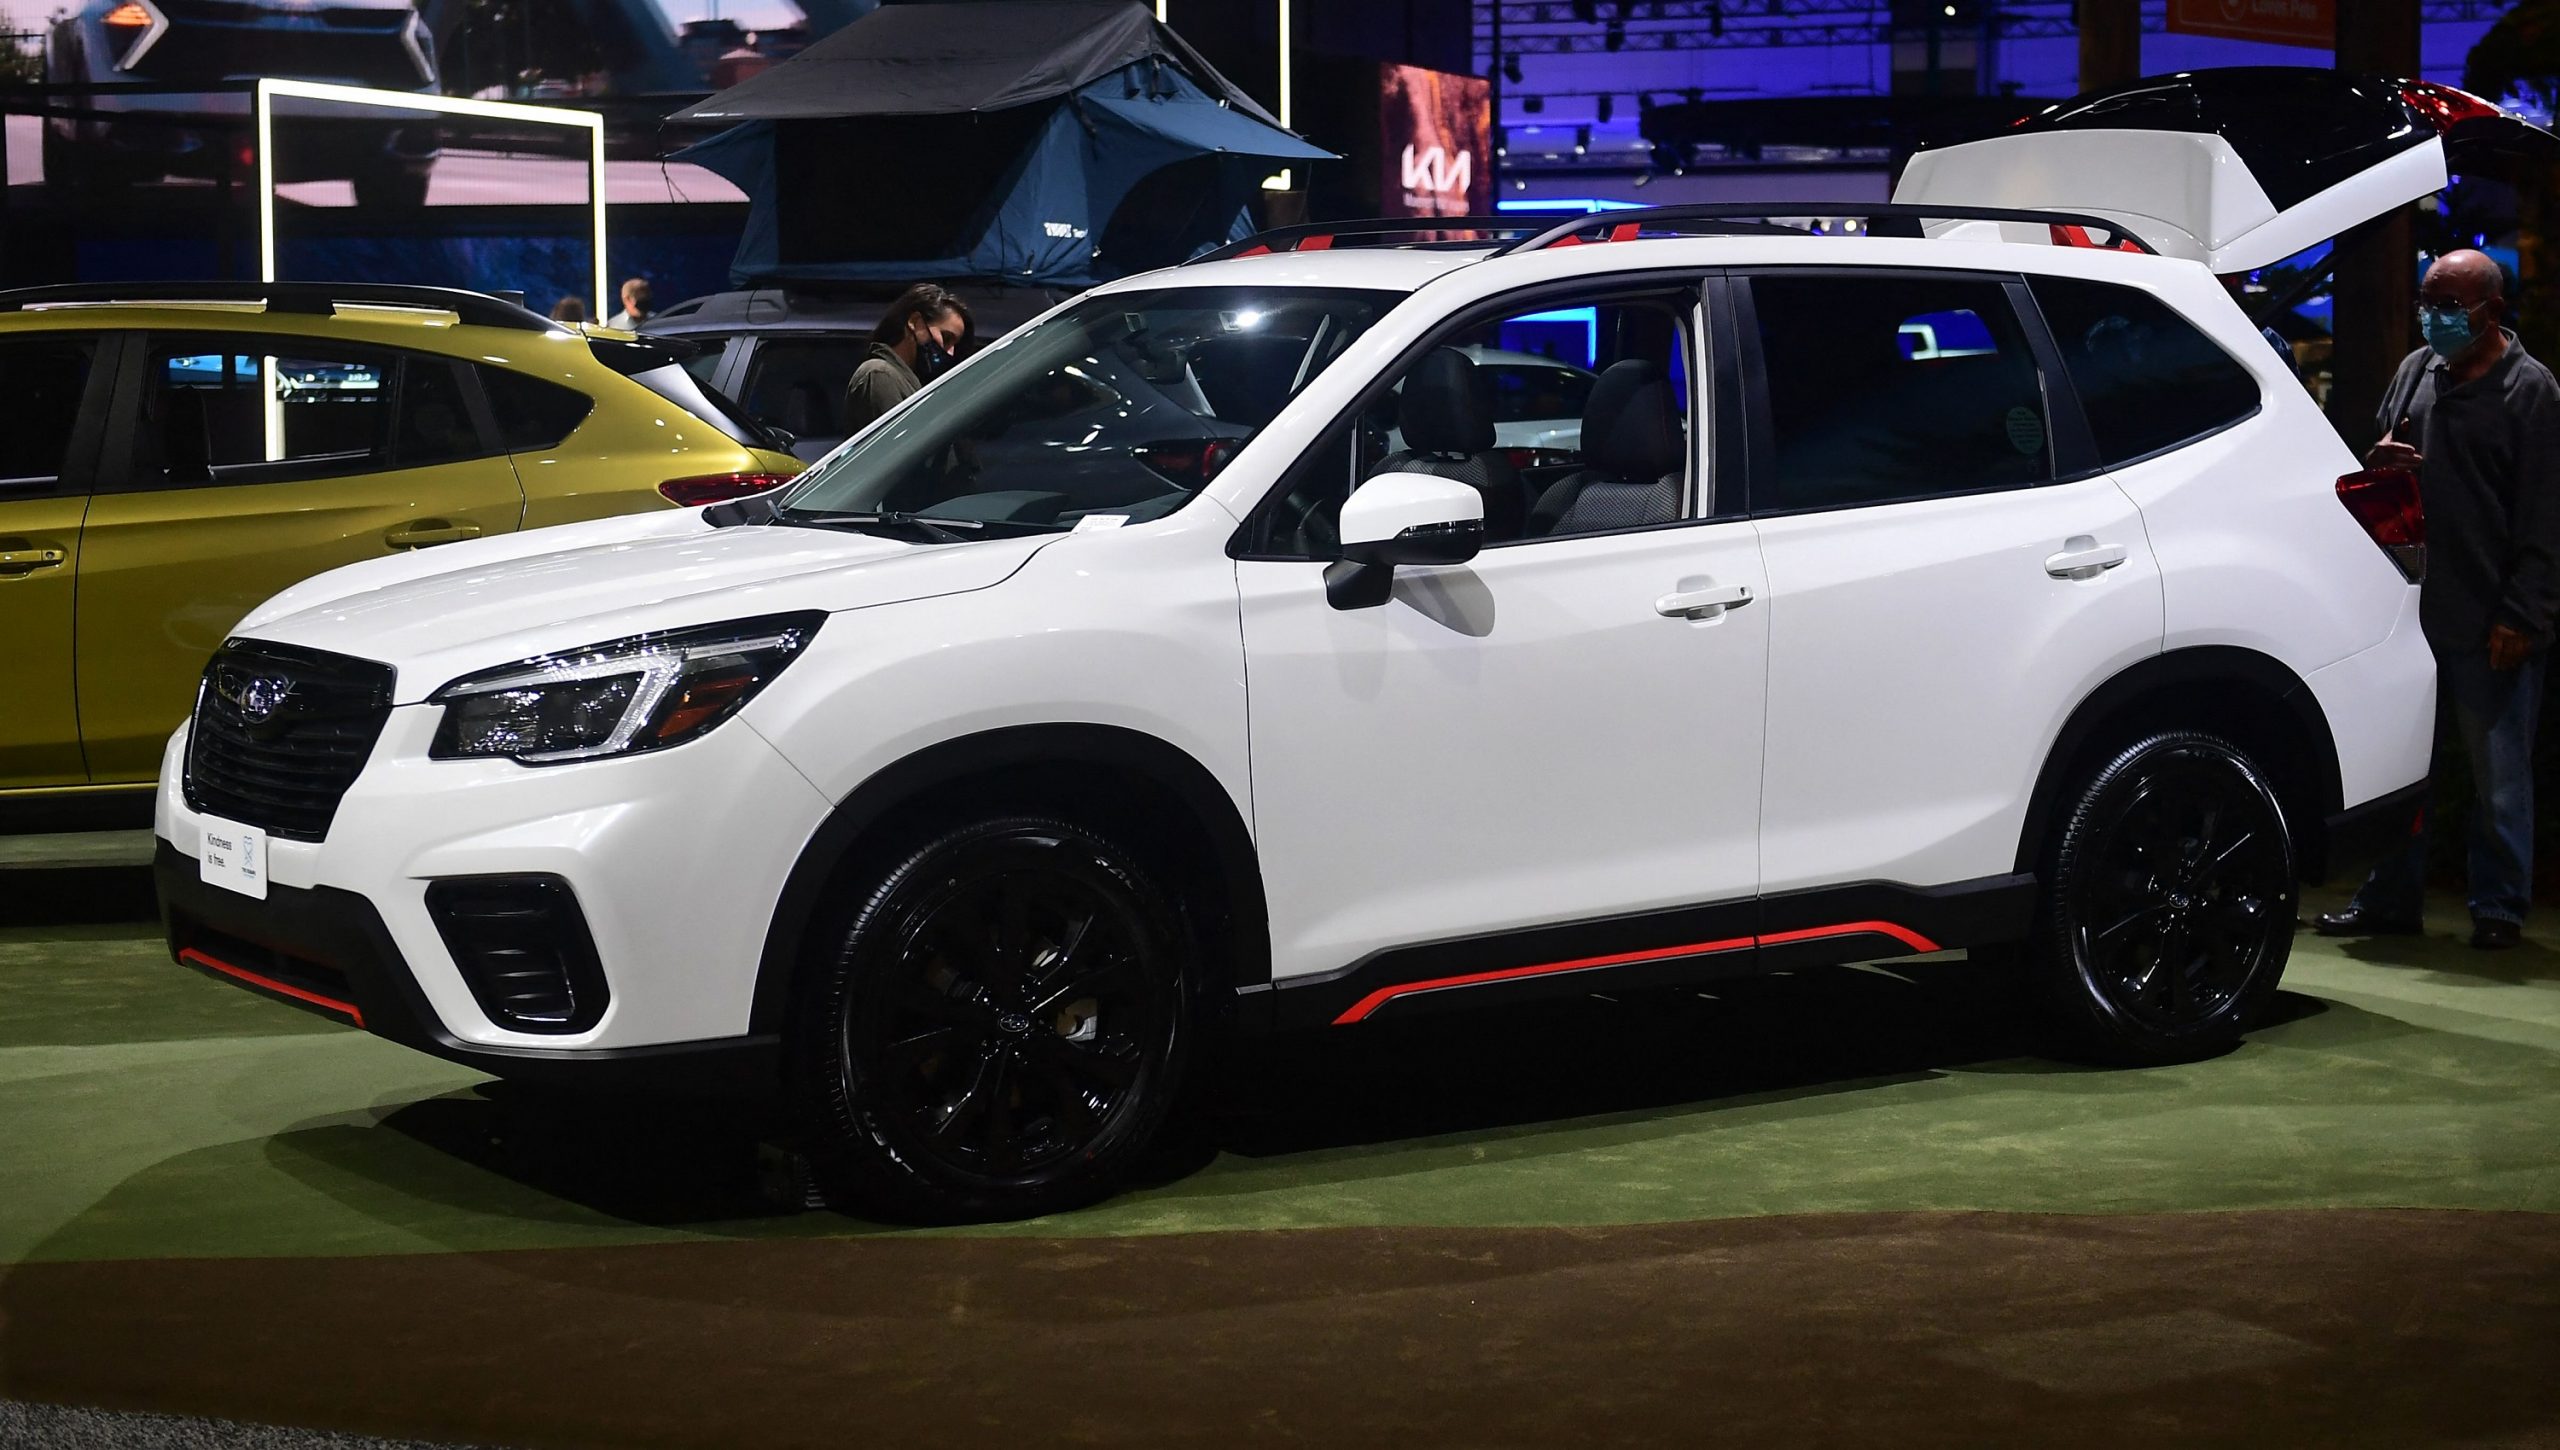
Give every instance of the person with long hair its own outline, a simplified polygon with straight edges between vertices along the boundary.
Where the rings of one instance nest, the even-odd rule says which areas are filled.
[[[945,287],[923,282],[906,289],[895,299],[873,331],[871,347],[848,381],[844,404],[844,424],[847,434],[858,432],[900,404],[956,360],[956,353],[972,325],[966,305]]]

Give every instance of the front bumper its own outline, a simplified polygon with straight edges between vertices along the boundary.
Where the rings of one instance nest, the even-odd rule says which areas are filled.
[[[749,1036],[757,977],[782,883],[831,804],[742,720],[673,750],[559,767],[528,768],[506,761],[432,761],[425,757],[441,708],[397,706],[318,843],[269,837],[266,898],[257,900],[199,880],[204,821],[182,792],[187,730],[179,731],[163,761],[155,824],[172,955],[194,951],[189,964],[418,1048],[508,1076],[617,1076],[603,1065],[736,1053],[769,1057],[771,1044]],[[492,1017],[486,971],[466,974],[435,901],[441,883],[479,884],[500,877],[544,877],[574,899],[601,983],[602,1011],[541,1029]]]
[[[174,959],[200,972],[419,1050],[507,1079],[603,1090],[740,1098],[766,1097],[779,1085],[777,1039],[753,1036],[616,1049],[568,1049],[474,1045],[445,1030],[380,915],[363,895],[340,889],[273,886],[262,901],[202,883],[198,861],[158,841],[153,867],[165,935]]]

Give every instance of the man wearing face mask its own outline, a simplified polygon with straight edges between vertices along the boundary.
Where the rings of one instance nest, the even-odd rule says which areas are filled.
[[[2532,754],[2548,649],[2560,603],[2560,383],[2502,326],[2504,278],[2494,260],[2466,249],[2441,256],[2422,278],[2420,319],[2427,343],[2400,366],[2378,416],[2386,435],[2367,456],[2368,466],[2416,470],[2427,522],[2427,570],[2420,606],[2421,624],[2439,662],[2439,693],[2460,733],[2476,785],[2468,870],[2473,947],[2496,949],[2515,946],[2530,899],[2533,831]],[[2391,934],[2418,931],[2426,849],[2422,830],[2407,851],[2377,867],[2346,911],[2321,916],[2316,927],[2324,935]]]
[[[857,432],[904,401],[951,364],[971,325],[968,310],[958,297],[942,287],[927,283],[908,287],[892,303],[874,330],[870,348],[848,382],[844,406],[846,433]]]

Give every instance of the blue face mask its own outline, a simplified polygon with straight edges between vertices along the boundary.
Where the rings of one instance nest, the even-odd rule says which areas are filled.
[[[2419,310],[2422,330],[2428,344],[2440,357],[2451,359],[2466,350],[2475,340],[2475,334],[2467,310],[2458,307],[2440,308],[2422,305]]]

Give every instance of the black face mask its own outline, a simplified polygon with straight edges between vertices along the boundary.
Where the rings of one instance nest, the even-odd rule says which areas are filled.
[[[917,335],[915,369],[920,380],[931,380],[949,367],[953,361],[953,355],[939,344],[931,333]]]

